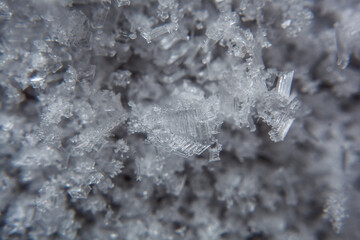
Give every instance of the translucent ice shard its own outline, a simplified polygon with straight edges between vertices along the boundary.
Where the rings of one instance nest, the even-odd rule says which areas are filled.
[[[195,154],[195,155],[199,155],[207,149],[210,145],[205,145],[180,136],[174,136],[176,137],[170,139],[168,143],[169,147],[175,150],[177,154],[181,155],[179,156],[189,157]]]
[[[280,122],[281,123],[277,126],[272,128],[272,129],[269,133],[271,140],[275,141],[273,142],[283,141],[287,134],[292,124],[295,119],[293,118],[287,120]]]
[[[173,33],[177,31],[179,29],[179,25],[176,23],[172,22],[170,23],[166,23],[160,26],[158,26],[150,30],[148,26],[147,29],[141,30],[141,34],[148,43],[150,43],[156,39],[160,38],[169,33]],[[164,38],[161,40],[164,41]]]
[[[337,52],[337,64],[341,69],[345,69],[347,66],[349,62],[350,58],[347,48],[346,44],[344,42],[344,36],[341,36],[345,33],[343,33],[339,24],[335,24],[336,34]]]
[[[118,7],[129,6],[130,6],[131,2],[130,0],[116,0],[116,2],[118,6]]]
[[[174,23],[169,23],[155,28],[151,30],[151,31],[148,41],[152,41],[152,40],[157,38],[167,33],[170,33],[177,30],[178,29],[178,25]]]
[[[35,86],[41,85],[45,80],[44,77],[39,76],[35,76],[29,79],[31,83]]]
[[[288,99],[289,99],[291,90],[292,80],[293,82],[294,71],[290,71],[292,72],[289,72],[282,74],[279,78],[277,89],[277,92],[282,96]]]
[[[76,186],[71,188],[67,191],[71,197],[71,198],[78,199],[83,199],[87,198],[88,195],[91,190],[92,189],[88,186]]]
[[[269,95],[265,97],[265,101],[258,105],[259,107],[258,111],[260,116],[264,119],[266,123],[272,126],[272,129],[269,133],[271,140],[276,142],[283,141],[289,130],[294,120],[295,120],[294,113],[299,106],[299,103],[297,99],[291,99],[290,97],[292,81],[293,81],[294,71],[283,73],[278,78],[277,86],[276,90],[277,96],[273,95],[273,93],[269,91]],[[269,104],[269,101],[274,101],[274,104]]]
[[[209,162],[219,161],[220,159],[220,152],[222,149],[222,145],[216,142],[214,145],[209,148],[209,154],[210,154],[209,158]]]
[[[103,28],[104,24],[104,23],[109,12],[110,7],[104,2],[102,2],[98,8],[94,9],[93,9],[90,23],[92,28]]]
[[[285,20],[281,25],[282,28],[285,29],[289,27],[292,21],[290,20],[292,19],[287,19],[289,20]]]

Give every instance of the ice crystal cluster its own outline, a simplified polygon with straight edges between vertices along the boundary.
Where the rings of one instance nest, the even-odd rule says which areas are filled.
[[[360,3],[356,0],[22,0],[0,0],[0,239],[38,239],[203,240],[289,240],[360,239],[360,136]]]

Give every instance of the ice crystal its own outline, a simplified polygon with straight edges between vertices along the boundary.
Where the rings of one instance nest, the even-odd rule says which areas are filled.
[[[0,239],[296,239],[360,239],[358,227],[359,176],[360,128],[356,121],[360,118],[359,97],[359,39],[359,5],[356,1],[314,0],[208,0],[87,0],[0,0]]]
[[[118,7],[127,6],[129,6],[131,2],[129,1],[131,0],[116,0],[116,1],[118,5]]]
[[[341,231],[343,224],[343,220],[348,216],[344,207],[346,199],[345,198],[342,193],[338,194],[335,193],[330,195],[326,202],[326,205],[324,211],[325,216],[330,219],[331,222],[333,227],[334,231],[338,233]]]
[[[174,92],[173,94],[175,97],[169,106],[159,107],[154,107],[141,113],[138,120],[134,123],[135,131],[146,131],[148,134],[148,140],[153,143],[164,148],[171,152],[174,152],[182,156],[189,157],[195,154],[199,155],[211,146],[213,139],[212,135],[216,133],[219,122],[217,118],[218,99],[214,98],[205,99],[203,95],[202,91],[185,83],[183,92]],[[136,108],[134,112],[138,111]]]

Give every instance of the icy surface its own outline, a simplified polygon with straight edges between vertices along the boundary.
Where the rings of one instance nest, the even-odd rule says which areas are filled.
[[[359,103],[360,77],[360,4],[355,0],[205,0],[0,0],[0,239],[166,239],[243,240],[258,239],[360,239],[360,213],[358,205],[360,198],[359,156],[360,150]]]

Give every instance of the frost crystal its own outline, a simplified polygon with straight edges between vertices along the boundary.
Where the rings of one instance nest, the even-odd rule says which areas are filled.
[[[157,239],[219,240],[246,239],[312,240],[319,239],[360,239],[358,207],[360,186],[359,170],[360,136],[359,78],[360,66],[360,4],[355,0],[180,0],[0,0],[0,239]]]
[[[293,79],[294,73],[294,71],[290,71],[292,72],[285,73],[280,76],[277,88],[278,93],[282,96],[288,99],[290,98],[291,87]]]
[[[193,155],[199,155],[209,148],[213,140],[213,135],[217,133],[219,122],[217,118],[218,100],[214,98],[205,99],[202,91],[185,83],[181,92],[173,92],[174,100],[168,103],[168,106],[160,107],[154,107],[142,112],[134,124],[135,131],[144,131],[148,133],[148,141],[160,146],[166,150],[181,155],[179,156],[189,157]],[[133,112],[137,113],[139,108],[135,107]]]
[[[324,212],[327,218],[329,218],[332,224],[334,231],[338,233],[341,231],[343,224],[343,220],[348,216],[344,207],[346,199],[343,195],[344,194],[331,194],[327,200]]]
[[[129,1],[131,0],[116,0],[118,7],[127,6],[129,6],[131,2]]]

